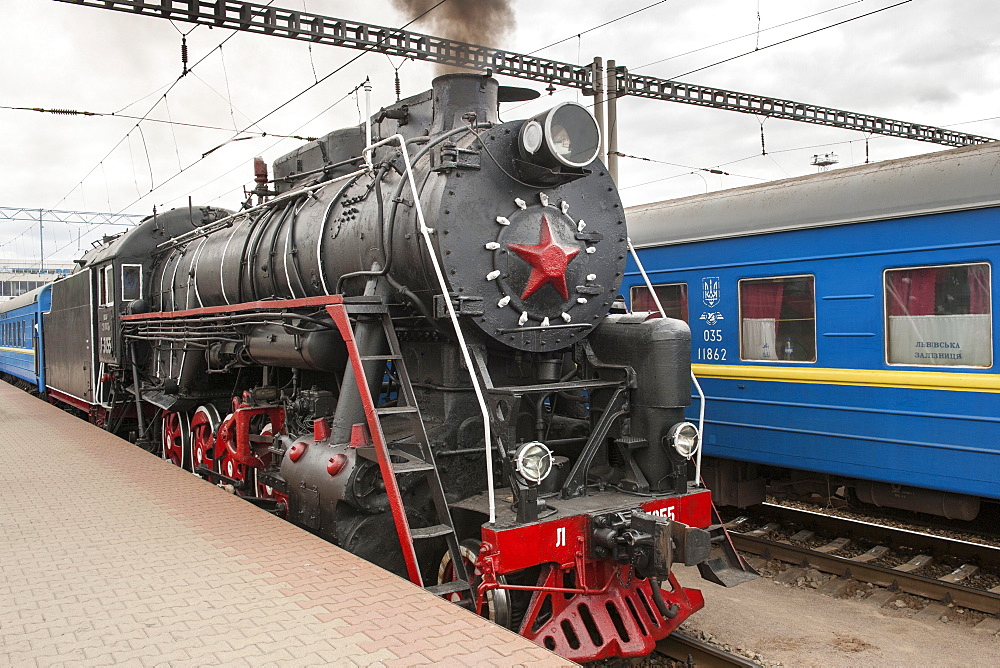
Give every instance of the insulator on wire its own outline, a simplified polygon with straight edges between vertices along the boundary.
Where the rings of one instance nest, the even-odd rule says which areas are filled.
[[[395,71],[395,90],[397,101],[400,101],[401,95],[401,88],[399,76],[397,68]]]
[[[188,65],[188,48],[186,42],[186,36],[182,35],[181,53],[181,57],[183,70],[182,75],[187,74],[188,70],[187,63]]]
[[[34,108],[33,110],[37,111],[50,113],[60,115],[99,115],[94,112],[81,111],[66,109],[48,109]]]

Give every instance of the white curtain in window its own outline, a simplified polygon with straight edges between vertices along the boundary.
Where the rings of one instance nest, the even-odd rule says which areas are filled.
[[[992,367],[991,314],[950,315],[889,316],[889,363],[900,364]]]
[[[778,360],[781,352],[776,350],[776,320],[772,318],[743,318],[742,323],[742,358],[746,360]]]

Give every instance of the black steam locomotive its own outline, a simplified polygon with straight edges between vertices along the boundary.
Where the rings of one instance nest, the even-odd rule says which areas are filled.
[[[749,576],[712,519],[709,491],[694,483],[690,459],[700,435],[682,414],[690,399],[690,333],[685,323],[641,313],[608,315],[625,271],[627,240],[624,212],[614,184],[596,156],[600,132],[585,108],[568,102],[526,121],[500,122],[497,104],[523,95],[487,77],[465,74],[439,77],[429,91],[381,110],[362,126],[338,130],[277,160],[270,175],[262,160],[256,163],[257,188],[242,212],[192,206],[158,214],[84,256],[79,271],[51,286],[52,307],[43,320],[47,396],[86,412],[91,420],[119,433],[134,432],[139,445],[349,550],[575,660],[642,655],[704,603],[699,591],[681,587],[671,573],[672,563],[697,564],[706,578],[728,585]]]

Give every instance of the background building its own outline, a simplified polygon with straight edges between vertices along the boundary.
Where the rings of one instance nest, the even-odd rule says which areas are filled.
[[[70,273],[76,265],[71,262],[46,262],[45,269],[39,269],[37,260],[0,260],[0,302],[6,301]]]

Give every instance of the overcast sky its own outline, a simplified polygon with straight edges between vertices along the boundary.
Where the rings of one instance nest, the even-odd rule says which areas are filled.
[[[374,84],[373,108],[394,103],[393,67],[399,67],[403,97],[429,89],[433,66],[370,53],[343,67],[361,52],[272,37],[216,29],[45,0],[0,0],[4,39],[0,44],[0,137],[0,206],[145,214],[187,204],[189,194],[195,203],[236,208],[253,176],[251,159],[258,154],[270,162],[302,142],[271,135],[317,136],[359,121],[364,102],[349,92],[368,76]],[[748,0],[619,0],[615,3],[583,0],[511,0],[514,20],[495,35],[492,45],[526,54],[568,37],[536,55],[582,64],[598,55],[643,74],[845,109],[1000,138],[1000,7],[992,0]],[[834,152],[844,167],[865,162],[866,142],[862,133],[665,102],[625,98],[619,100],[620,152],[645,159],[622,158],[619,183],[626,206],[811,173],[813,154]],[[276,0],[273,5],[397,27],[414,18],[388,0]],[[49,224],[44,229],[47,260],[70,260],[108,229]],[[0,260],[38,257],[38,227],[7,221],[0,230]],[[867,146],[872,161],[944,149],[937,145],[873,136]],[[505,120],[531,115],[564,100],[589,101],[574,90],[560,89],[531,103],[502,111]],[[8,107],[69,109],[210,126],[215,129],[186,127],[122,117],[51,115]],[[180,73],[181,32],[188,33],[190,65],[208,56],[162,97]],[[274,113],[269,113],[339,67],[338,72]],[[505,78],[500,83],[544,89],[541,84]],[[433,34],[441,27],[422,22],[409,29]],[[695,70],[747,52],[753,53],[689,74]],[[826,27],[835,26],[768,48],[772,44]],[[709,174],[697,168],[719,168],[730,175]],[[761,120],[768,155],[761,155]],[[599,27],[632,11],[636,14]]]

